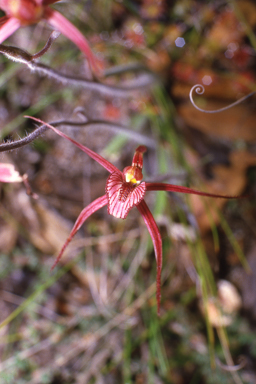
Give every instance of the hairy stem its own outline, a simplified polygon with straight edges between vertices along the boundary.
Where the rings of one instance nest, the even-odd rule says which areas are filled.
[[[117,133],[127,136],[136,142],[143,143],[151,148],[155,148],[155,142],[151,139],[144,135],[129,129],[121,125],[110,122],[103,120],[96,120],[79,122],[66,120],[60,120],[55,122],[49,123],[55,127],[60,127],[58,126],[64,125],[76,127],[82,127],[96,129],[108,129]],[[32,132],[25,137],[15,141],[0,144],[0,152],[8,151],[22,147],[32,142],[44,133],[49,128],[45,125],[41,125]]]

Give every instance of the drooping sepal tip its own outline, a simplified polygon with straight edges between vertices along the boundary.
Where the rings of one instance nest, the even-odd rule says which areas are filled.
[[[156,287],[156,292],[157,310],[157,315],[160,316],[160,312],[161,298],[161,275],[162,265],[158,263],[157,264],[157,270]]]

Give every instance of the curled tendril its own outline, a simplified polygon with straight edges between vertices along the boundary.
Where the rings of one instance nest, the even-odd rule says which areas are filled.
[[[200,84],[196,84],[191,88],[189,96],[192,104],[195,108],[201,112],[208,113],[218,113],[224,111],[237,105],[244,101],[256,93],[256,91],[253,91],[247,95],[229,105],[225,107],[215,110],[205,110],[197,106],[193,98],[193,92],[195,91],[198,95],[202,95],[205,91],[205,90],[204,86]]]

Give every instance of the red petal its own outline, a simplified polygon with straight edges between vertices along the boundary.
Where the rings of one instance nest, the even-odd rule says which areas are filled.
[[[79,143],[63,133],[51,125],[41,120],[34,117],[28,116],[23,116],[29,118],[47,126],[47,127],[51,129],[60,136],[68,140],[74,144],[92,158],[105,168],[108,172],[112,173],[113,172],[118,172],[121,174],[123,173],[111,163],[109,162],[101,156],[96,153],[88,148]]]
[[[157,306],[157,310],[159,316],[160,314],[161,291],[161,282],[162,260],[162,241],[160,233],[156,223],[153,216],[150,211],[145,201],[143,200],[137,207],[143,218],[148,229],[153,242],[155,254],[157,265],[156,290]]]
[[[141,202],[144,197],[146,189],[145,182],[135,186],[130,183],[126,183],[124,179],[123,174],[119,172],[114,172],[108,177],[106,187],[106,193],[108,197],[108,213],[112,215],[117,218],[125,219],[127,215],[131,208],[137,205]]]
[[[103,196],[95,200],[90,204],[82,210],[76,221],[72,230],[68,238],[63,246],[52,267],[51,270],[54,269],[54,268],[59,261],[62,256],[63,253],[70,242],[88,217],[90,216],[95,212],[104,206],[108,203],[108,199],[106,195],[103,195]]]
[[[45,18],[53,27],[57,29],[70,40],[77,45],[80,50],[85,54],[89,61],[89,62],[95,73],[101,74],[103,71],[103,63],[95,56],[90,47],[86,39],[80,31],[68,20],[62,15],[58,12],[47,7],[45,14]]]
[[[165,191],[182,193],[189,194],[193,194],[210,197],[217,198],[235,199],[237,198],[244,197],[246,196],[228,196],[215,194],[199,191],[191,188],[180,186],[170,184],[160,183],[146,183],[146,190],[149,191]]]

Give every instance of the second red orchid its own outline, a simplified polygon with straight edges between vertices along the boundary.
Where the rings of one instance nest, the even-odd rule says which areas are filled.
[[[38,22],[41,20],[46,20],[51,26],[59,31],[69,39],[75,43],[82,52],[86,55],[93,70],[98,73],[102,71],[102,64],[95,56],[91,50],[87,41],[80,31],[76,27],[57,11],[49,7],[50,5],[59,1],[60,0],[0,0],[0,7],[7,15],[0,18],[0,43],[1,43],[21,27],[33,24]]]

